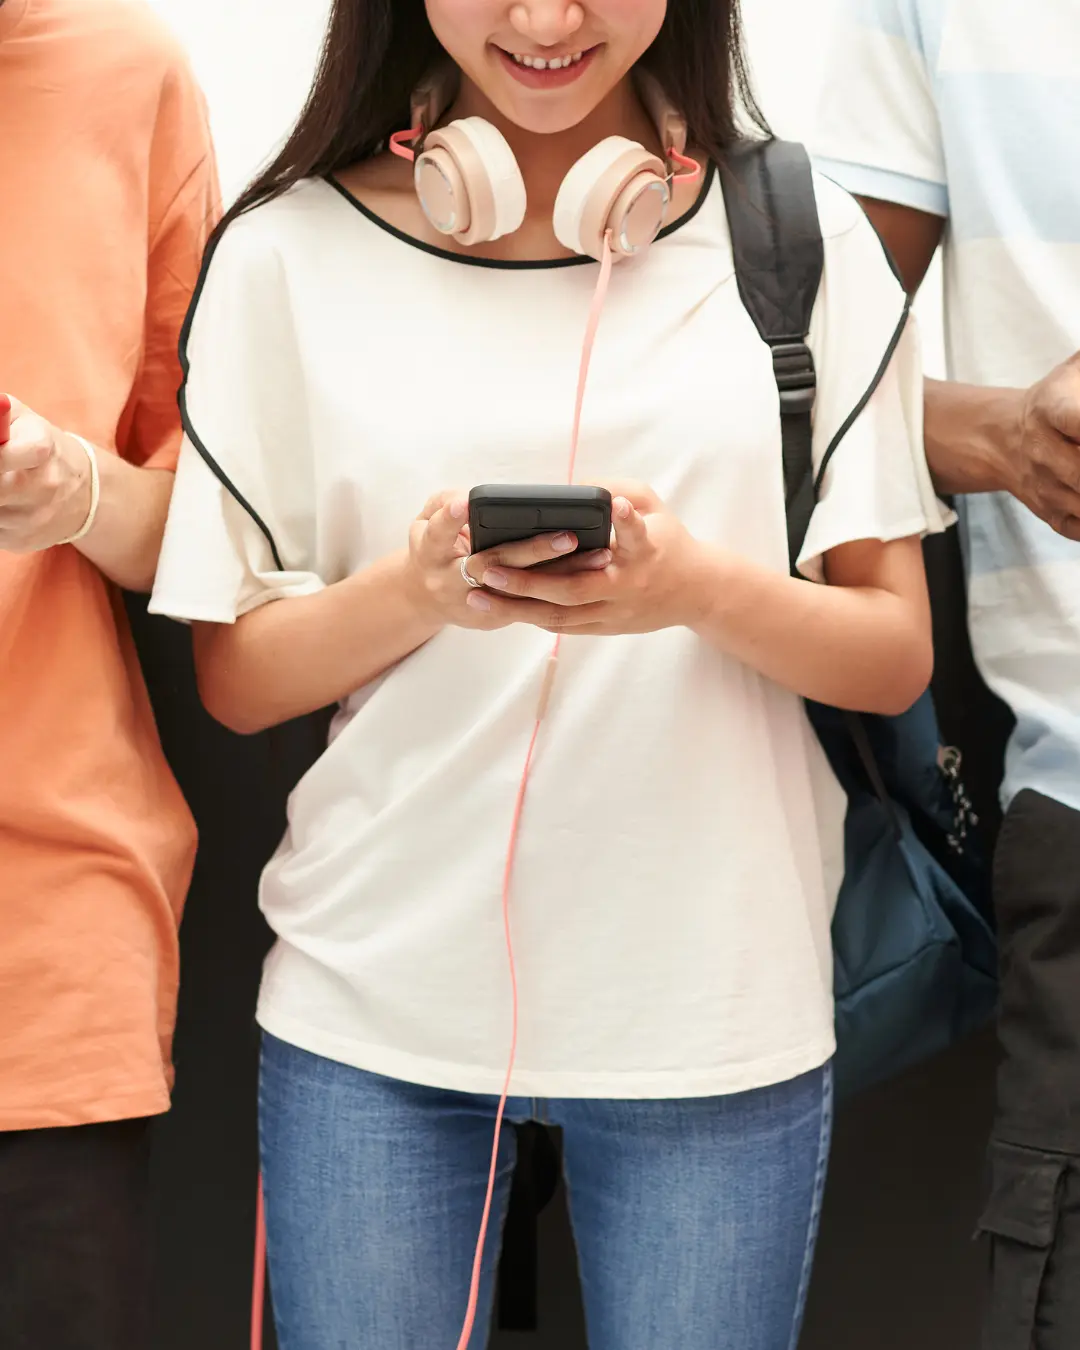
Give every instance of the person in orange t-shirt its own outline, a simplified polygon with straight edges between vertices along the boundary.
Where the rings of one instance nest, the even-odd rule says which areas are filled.
[[[195,826],[165,762],[122,608],[119,589],[148,590],[154,575],[180,440],[178,338],[206,241],[219,212],[216,170],[203,99],[181,50],[142,0],[0,0],[0,391],[0,633],[0,1345],[38,1350],[148,1350],[146,1193],[149,1120],[168,1108],[178,969],[178,925],[195,853]]]

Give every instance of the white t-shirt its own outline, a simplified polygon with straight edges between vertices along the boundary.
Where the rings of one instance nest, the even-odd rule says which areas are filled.
[[[843,0],[817,138],[823,169],[851,192],[908,205],[948,219],[944,256],[949,373],[953,379],[978,385],[1029,386],[1080,348],[1080,16],[1078,0]],[[1022,789],[1035,789],[1080,811],[1080,543],[1066,540],[1007,493],[969,496],[960,503],[973,649],[985,680],[1016,714],[1017,726],[1009,748],[1003,794],[1005,805]]]
[[[834,1051],[830,923],[838,881],[844,801],[795,696],[680,628],[643,636],[566,639],[531,781],[511,894],[520,983],[521,1035],[515,1094],[548,1097],[672,1098],[737,1092],[785,1080],[823,1064]],[[313,180],[232,225],[207,269],[188,340],[188,424],[152,609],[184,619],[229,623],[262,603],[317,592],[403,546],[415,515],[432,492],[484,482],[564,480],[581,341],[598,271],[588,262],[493,265],[409,242],[327,182]],[[261,905],[279,940],[267,963],[258,1014],[264,1029],[307,1050],[383,1075],[459,1091],[498,1092],[508,1056],[510,992],[501,916],[501,878],[515,800],[552,638],[518,625],[491,635],[450,627],[341,707],[328,751],[292,793],[288,832],[262,880]],[[721,190],[713,174],[694,212],[664,234],[643,265],[616,268],[594,356],[583,426],[578,479],[633,478],[650,484],[698,537],[787,573],[778,401],[770,359],[739,299]],[[943,523],[921,452],[921,379],[915,335],[908,333],[879,389],[832,461],[806,544],[805,564],[846,540],[916,536]],[[820,376],[814,444],[817,458],[872,384],[904,302],[871,228],[849,196],[819,182],[827,267],[811,340]],[[281,556],[198,453],[193,436],[259,516]]]

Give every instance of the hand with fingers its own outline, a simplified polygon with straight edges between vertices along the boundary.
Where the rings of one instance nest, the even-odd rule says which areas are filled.
[[[467,521],[468,509],[465,493],[442,493],[430,499],[411,528],[409,552],[412,594],[419,610],[444,624],[489,631],[522,622],[550,626],[542,621],[560,607],[528,598],[495,607],[487,602],[482,574],[507,567],[524,573],[543,564],[545,575],[554,579],[592,573],[609,566],[611,551],[576,554],[577,540],[573,535],[545,535],[480,554],[471,554]]]
[[[1076,354],[1028,391],[1024,400],[1019,439],[1019,452],[1008,470],[1014,495],[1059,533],[1072,540],[1080,541],[1080,354]]]
[[[63,433],[16,400],[3,395],[0,410],[0,550],[25,554],[48,548],[75,535],[87,519],[92,502],[92,473],[87,453],[76,439]]]
[[[555,632],[584,635],[615,635],[638,634],[695,623],[705,604],[697,582],[703,549],[650,489],[638,484],[607,484],[613,495],[613,548],[598,555],[592,565],[569,570],[523,566],[507,548],[469,559],[470,574],[485,588],[469,594],[465,603],[491,627],[521,621]]]

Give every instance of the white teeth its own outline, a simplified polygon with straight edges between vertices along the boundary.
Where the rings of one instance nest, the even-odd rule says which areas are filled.
[[[529,55],[513,54],[513,59],[516,63],[531,69],[542,71],[550,69],[555,70],[568,68],[572,64],[579,63],[583,58],[584,52],[579,52],[565,57],[547,60]]]

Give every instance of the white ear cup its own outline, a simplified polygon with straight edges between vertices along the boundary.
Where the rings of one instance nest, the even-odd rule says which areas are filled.
[[[600,142],[573,165],[562,184],[556,199],[553,222],[555,235],[563,246],[578,254],[586,254],[581,239],[581,229],[583,217],[589,198],[599,179],[633,144],[629,139],[613,135]]]
[[[482,118],[470,117],[455,124],[469,138],[482,162],[490,183],[494,200],[495,220],[493,233],[488,237],[493,240],[518,231],[524,221],[527,205],[526,189],[522,175],[511,147],[498,129]]]
[[[415,164],[416,190],[426,215],[435,228],[465,244],[489,242],[518,230],[524,221],[527,206],[525,184],[511,148],[498,129],[480,117],[461,119],[430,134]]]
[[[561,244],[575,253],[600,258],[605,234],[609,229],[613,232],[612,246],[617,257],[627,257],[648,247],[663,224],[670,197],[664,163],[639,144],[621,136],[610,136],[591,149],[571,168],[558,193],[554,210],[554,231]]]

